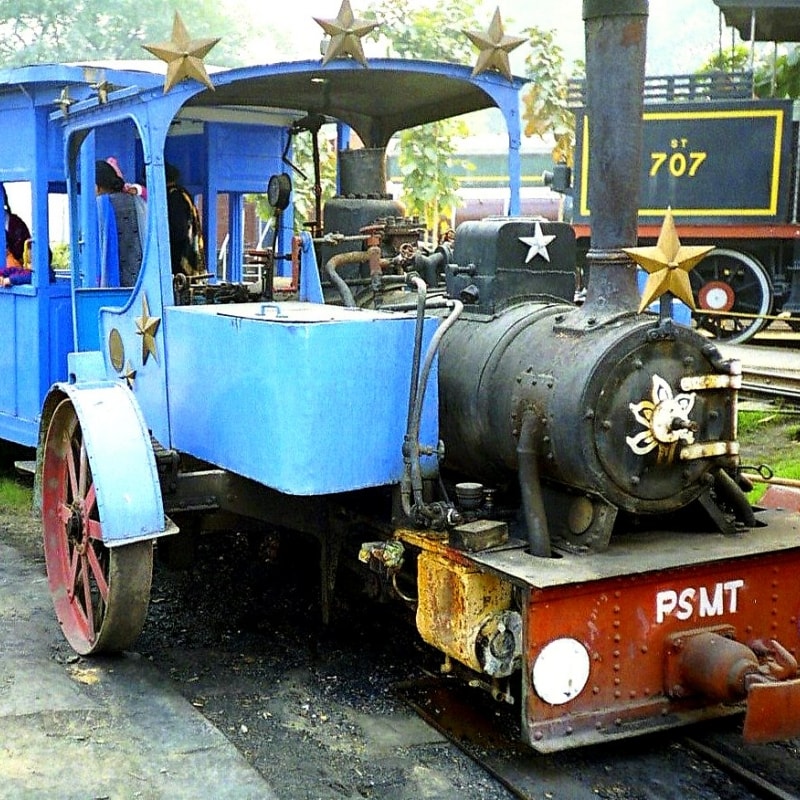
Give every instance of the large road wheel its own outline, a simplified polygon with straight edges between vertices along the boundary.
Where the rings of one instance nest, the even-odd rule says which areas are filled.
[[[717,248],[702,260],[689,275],[697,308],[694,317],[698,329],[724,342],[731,344],[743,343],[753,337],[765,324],[764,316],[769,314],[773,304],[773,294],[770,279],[761,263],[748,254],[732,249]],[[703,311],[730,312],[731,316],[726,316],[722,313],[708,314]]]
[[[57,617],[66,638],[74,650],[82,655],[123,650],[130,646],[141,632],[148,608],[153,564],[153,545],[151,540],[107,548],[103,542],[103,525],[96,495],[96,480],[102,477],[93,475],[80,423],[70,400],[64,400],[56,408],[48,429],[44,452],[42,482],[42,502],[45,556],[49,585]]]

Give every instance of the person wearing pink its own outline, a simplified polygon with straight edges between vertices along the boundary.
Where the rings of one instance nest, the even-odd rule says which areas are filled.
[[[4,187],[0,183],[0,189],[3,195],[6,247],[6,259],[5,266],[0,269],[0,286],[6,287],[31,283],[31,273],[29,260],[26,256],[26,245],[31,239],[30,230],[23,220],[11,210]]]

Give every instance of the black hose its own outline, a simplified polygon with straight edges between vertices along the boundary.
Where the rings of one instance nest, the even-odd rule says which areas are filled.
[[[524,414],[517,447],[518,465],[518,472],[524,519],[526,524],[530,553],[535,556],[551,557],[551,542],[542,494],[538,463],[538,450],[536,445],[539,429],[538,415],[530,410]]]
[[[407,281],[415,287],[417,294],[416,312],[417,310],[411,377],[407,418],[407,432],[410,428],[417,394],[421,356],[427,293],[427,287],[424,281],[417,276],[409,275]]]
[[[453,300],[453,309],[443,322],[438,327],[429,344],[416,390],[413,411],[409,420],[404,446],[405,469],[401,483],[401,497],[404,513],[411,517],[410,499],[413,492],[414,505],[424,506],[419,438],[423,405],[426,388],[433,362],[442,338],[462,313],[464,306],[459,300]]]
[[[747,526],[752,528],[756,526],[756,519],[752,507],[743,491],[733,478],[724,470],[720,468],[715,473],[715,488],[722,499],[726,500],[733,508],[737,518]]]

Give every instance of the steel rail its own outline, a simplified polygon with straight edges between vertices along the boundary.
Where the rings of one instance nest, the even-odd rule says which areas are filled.
[[[742,391],[760,394],[776,395],[790,398],[800,399],[800,372],[794,371],[785,371],[742,365]]]
[[[800,800],[800,795],[785,790],[770,781],[765,779],[711,747],[691,738],[686,738],[682,741],[690,749],[714,765],[726,772],[748,788],[756,792],[768,800]]]

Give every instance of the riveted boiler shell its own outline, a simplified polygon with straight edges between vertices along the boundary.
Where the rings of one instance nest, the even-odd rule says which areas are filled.
[[[703,477],[714,463],[709,459],[680,460],[684,445],[732,438],[732,398],[727,391],[682,392],[680,379],[717,372],[706,353],[708,343],[688,329],[676,326],[671,338],[653,338],[656,323],[653,317],[629,315],[593,331],[582,325],[556,323],[564,316],[564,306],[532,304],[510,309],[489,321],[464,320],[440,356],[440,423],[446,450],[446,466],[484,482],[506,483],[514,480],[517,467],[517,441],[523,414],[532,409],[541,424],[536,439],[542,476],[577,489],[597,493],[624,509],[638,513],[661,513],[679,508],[696,498],[704,487]],[[656,434],[665,435],[676,442],[659,443]],[[575,320],[580,312],[573,311],[566,320]]]

